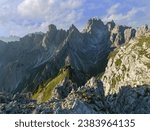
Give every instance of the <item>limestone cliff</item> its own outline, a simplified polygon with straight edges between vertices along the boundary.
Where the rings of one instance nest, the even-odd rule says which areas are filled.
[[[138,85],[149,84],[150,86],[150,37],[148,36],[141,36],[130,42],[129,43],[114,50],[114,52],[110,53],[108,65],[107,66],[104,74],[102,78],[105,88],[105,92],[106,94],[118,92],[120,87],[129,85],[134,86]]]

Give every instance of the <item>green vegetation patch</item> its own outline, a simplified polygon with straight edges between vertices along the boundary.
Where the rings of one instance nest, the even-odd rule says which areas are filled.
[[[150,63],[145,63],[145,64],[148,68],[149,70],[150,68]]]
[[[146,47],[149,48],[150,48],[150,37],[142,36],[139,38],[139,43],[138,41],[137,46],[141,46],[139,47],[143,46],[143,43],[146,42]]]
[[[116,83],[116,78],[113,78],[112,81],[112,88],[115,88],[117,81]]]
[[[122,59],[118,59],[115,61],[115,65],[118,67],[121,66],[122,61],[120,60]]]
[[[39,102],[45,102],[49,100],[52,96],[52,92],[57,85],[61,82],[67,77],[69,77],[69,72],[66,68],[66,70],[62,70],[61,73],[58,74],[55,78],[48,82],[46,86],[42,86],[40,85],[36,92],[33,94],[32,99],[34,99],[38,101]]]
[[[142,37],[138,38],[138,42],[132,47],[133,49],[138,51],[139,56],[146,55],[147,55],[147,48],[150,48],[150,37],[146,36],[140,36]],[[144,48],[144,46],[145,46],[145,47]],[[137,47],[139,48],[136,48]]]
[[[122,71],[125,72],[127,70],[125,65],[122,65]]]

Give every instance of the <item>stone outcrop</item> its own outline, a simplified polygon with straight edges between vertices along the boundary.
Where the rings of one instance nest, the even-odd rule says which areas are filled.
[[[104,83],[105,88],[105,92],[106,94],[118,92],[120,87],[129,85],[133,86],[146,84],[150,84],[150,42],[149,44],[150,37],[148,37],[144,36],[144,37],[137,38],[136,40],[132,41],[128,44],[117,49],[113,52],[110,54],[109,61],[104,74],[102,78],[102,80]]]
[[[137,29],[131,27],[116,25],[114,21],[109,22],[105,25],[100,19],[92,18],[87,23],[82,32],[81,32],[72,24],[68,30],[59,29],[53,24],[49,25],[47,33],[35,33],[29,34],[23,37],[18,41],[5,43],[7,42],[0,41],[0,93],[0,113],[37,113],[35,114],[50,113],[60,114],[69,113],[75,114],[116,113],[150,113],[150,92],[149,88],[150,82],[150,31],[147,24]]]
[[[150,30],[147,24],[146,24],[144,25],[143,25],[137,29],[136,36],[136,37],[143,36],[150,36]]]
[[[62,99],[63,98],[53,98],[48,101],[48,102],[37,104],[37,102],[28,98],[28,95],[22,94],[17,94],[13,96],[7,94],[8,97],[6,97],[6,94],[1,93],[0,96],[0,114],[6,113],[9,114],[132,114],[138,114],[136,113],[145,114],[150,113],[150,90],[148,86],[146,85],[139,86],[135,87],[128,86],[124,87],[121,88],[118,93],[105,96],[104,95],[104,89],[101,81],[97,81],[96,78],[92,77],[83,87],[80,87],[77,91],[73,90],[68,94],[66,98]],[[67,89],[67,84],[66,87]]]
[[[110,51],[111,44],[109,38],[109,33],[106,25],[99,19],[90,19],[84,32],[80,32],[73,24],[67,31],[60,29],[59,31],[55,25],[49,25],[47,33],[37,33],[29,34],[20,39],[20,41],[16,42],[11,42],[6,45],[5,49],[0,52],[1,56],[0,65],[3,68],[0,68],[0,75],[4,77],[0,77],[0,85],[4,85],[0,89],[0,91],[20,92],[24,92],[31,91],[35,90],[42,82],[55,77],[61,68],[65,67],[65,60],[69,55],[70,59],[70,65],[77,71],[83,72],[83,74],[88,74],[91,76],[98,73],[103,71],[105,67],[107,57]],[[81,82],[79,79],[79,83],[86,83],[81,80]],[[9,79],[9,82],[6,80]]]
[[[115,45],[113,46],[118,46],[129,42],[130,40],[135,38],[135,36],[136,30],[130,27],[115,25],[112,21],[111,23],[107,23],[108,28],[111,28],[109,29],[110,31],[110,38],[111,42]]]
[[[150,99],[150,94],[149,96],[150,91],[149,86],[143,85],[144,86],[139,86],[132,88],[134,87],[129,86],[123,87],[119,90],[118,94],[110,95],[107,96],[106,100],[106,104],[108,108],[109,113],[113,114],[144,114],[148,113],[149,115],[150,109],[150,105],[149,107]]]

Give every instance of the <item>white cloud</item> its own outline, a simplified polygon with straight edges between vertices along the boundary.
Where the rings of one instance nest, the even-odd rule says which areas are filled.
[[[112,20],[120,21],[124,20],[128,20],[132,18],[139,10],[140,9],[136,9],[134,8],[130,10],[125,14],[119,13],[109,14],[109,15],[105,17],[105,20],[111,21]]]
[[[94,10],[102,8],[104,6],[102,4],[95,2],[95,3],[91,1],[92,2],[87,2],[86,5],[89,10]]]
[[[49,22],[50,23],[54,23],[58,24],[58,27],[62,22],[67,22],[65,23],[64,23],[64,27],[71,23],[71,22],[75,23],[80,17],[83,11],[79,10],[82,5],[84,1],[84,0],[49,0],[23,0],[23,2],[18,5],[18,12],[22,17],[26,17],[28,19],[42,19],[45,23]],[[66,20],[64,21],[64,17]],[[68,18],[68,22],[67,20]]]
[[[0,0],[1,7],[0,10],[0,34],[9,35],[13,34],[14,35],[24,35],[31,32],[41,31],[45,31],[46,30],[48,25],[52,23],[53,24],[57,25],[58,28],[68,28],[71,24],[75,24],[76,23],[82,18],[83,12],[82,7],[85,1],[86,0],[13,0],[13,3],[12,0]]]
[[[24,17],[32,18],[41,17],[46,12],[47,8],[51,3],[50,4],[49,0],[44,0],[44,3],[43,0],[23,0],[23,2],[18,5],[18,10],[19,14],[23,16]]]
[[[47,0],[23,0],[18,6],[18,13],[23,17],[27,19],[33,20],[36,19],[40,21],[41,21],[41,25],[36,29],[42,31],[46,29],[48,25],[52,23],[57,25],[58,28],[68,28],[72,23],[76,23],[80,19],[82,15],[82,11],[80,8],[82,7],[84,0]]]
[[[130,25],[136,25],[136,26],[141,24],[144,23],[150,24],[150,14],[148,13],[150,5],[150,4],[149,0],[140,1],[140,5],[137,1],[131,2],[131,0],[127,0],[123,1],[123,5],[115,2],[112,0],[100,0],[102,1],[96,0],[0,0],[0,35],[21,35],[21,36],[31,32],[42,31],[46,31],[49,24],[54,24],[59,28],[63,28],[67,29],[71,24],[75,24],[79,27],[81,27],[83,23],[85,23],[88,18],[95,16],[99,16],[103,17],[103,20],[106,21],[115,20],[117,23],[122,24],[126,24],[130,23]],[[111,5],[112,5],[108,10],[107,8]],[[145,7],[146,8],[141,8],[141,7]],[[119,3],[120,0],[118,0]]]
[[[103,20],[106,21],[104,22],[113,20],[120,24],[122,24],[126,23],[126,24],[130,23],[130,25],[134,25],[132,24],[136,25],[134,24],[138,22],[134,22],[138,19],[135,19],[135,17],[139,12],[143,12],[144,10],[144,8],[143,7],[137,8],[139,7],[134,7],[129,10],[125,13],[123,13],[118,9],[120,9],[120,5],[122,5],[118,3],[112,6],[107,10],[107,14],[103,17]]]
[[[120,5],[120,3],[116,3],[116,4],[110,7],[110,9],[108,9],[107,13],[110,15],[116,13],[118,8]]]

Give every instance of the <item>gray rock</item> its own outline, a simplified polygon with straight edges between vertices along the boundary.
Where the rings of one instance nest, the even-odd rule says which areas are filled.
[[[63,99],[67,97],[69,93],[73,90],[76,90],[77,89],[77,85],[73,83],[67,78],[65,78],[59,85],[58,84],[56,88],[55,86],[55,89],[53,91],[52,96],[57,99]]]
[[[72,107],[72,110],[68,113],[75,114],[94,114],[97,112],[95,111],[90,107],[83,102],[77,99],[76,99]]]
[[[116,25],[114,21],[112,19],[112,21],[107,23],[106,25],[108,26],[108,31],[112,31],[113,29]]]
[[[135,114],[139,113],[142,114],[146,113],[150,113],[150,107],[149,103],[150,97],[149,92],[150,94],[150,90],[144,86],[139,86],[135,88],[133,88],[129,86],[127,87],[123,87],[119,90],[121,91],[116,95],[115,100],[113,100],[113,105],[110,110],[111,110],[115,113],[119,113],[130,114],[131,113]],[[145,92],[144,94],[142,93],[143,94],[140,93],[139,95],[139,92]],[[145,94],[146,93],[148,94]]]
[[[147,25],[144,26],[136,30],[130,27],[116,25],[113,21],[106,24],[106,25],[99,19],[94,18],[89,20],[85,28],[80,32],[73,24],[67,31],[63,30],[58,30],[55,25],[49,25],[47,33],[37,33],[29,34],[20,39],[20,41],[7,43],[0,41],[0,91],[10,93],[16,93],[12,98],[12,95],[6,96],[5,93],[0,94],[0,113],[34,113],[38,114],[43,113],[112,113],[149,113],[150,97],[149,99],[150,92],[147,86],[138,86],[136,85],[150,84],[150,72],[149,63],[150,59],[149,40],[139,44],[139,40],[141,35],[148,37],[150,32]],[[48,102],[37,104],[36,101],[30,100],[31,95],[26,95],[26,92],[35,92],[39,85],[43,86],[52,79],[55,78],[59,71],[59,70],[66,66],[71,72],[71,77],[58,84],[54,89],[52,95],[53,96]],[[110,53],[112,44],[117,47],[120,47],[116,49],[112,57],[110,57],[107,67],[106,67],[108,55]],[[101,81],[94,77],[91,76],[104,72],[102,79],[104,86]],[[93,77],[88,81],[86,80]]]
[[[130,40],[135,38],[136,30],[132,28],[129,28],[124,31],[124,35],[125,43],[128,43]]]
[[[135,87],[138,85],[143,85],[145,84],[150,85],[150,71],[149,64],[150,58],[148,54],[149,54],[149,44],[148,39],[150,38],[144,38],[140,37],[140,38],[131,41],[126,45],[123,46],[118,49],[115,50],[112,56],[110,56],[110,58],[104,74],[103,73],[102,79],[105,89],[105,94],[117,93],[118,92],[120,87],[130,85],[133,87]],[[142,43],[138,43],[142,41],[138,39],[143,39],[143,41]]]
[[[56,76],[59,71],[65,64],[65,60],[69,55],[70,59],[70,64],[76,71],[80,71],[85,73],[84,75],[103,71],[105,67],[102,61],[106,60],[110,49],[111,44],[109,40],[109,32],[107,26],[99,19],[91,19],[88,23],[84,33],[79,31],[73,24],[67,31],[63,30],[58,30],[55,25],[49,25],[48,30],[45,34],[37,33],[29,34],[22,38],[17,42],[11,42],[7,45],[4,41],[0,46],[4,46],[2,50],[0,48],[0,60],[1,58],[0,65],[0,75],[4,77],[0,77],[0,85],[4,85],[0,89],[0,91],[12,92],[32,92],[41,84],[45,81]],[[81,80],[80,83],[86,83]],[[9,82],[6,80],[9,79]]]
[[[139,37],[145,35],[149,32],[149,29],[147,24],[143,25],[137,29],[136,36],[137,37]]]
[[[135,30],[130,28],[131,27],[121,26],[116,25],[111,31],[110,38],[110,39],[113,44],[117,46],[120,45],[124,44],[130,40],[131,39],[135,37]]]

